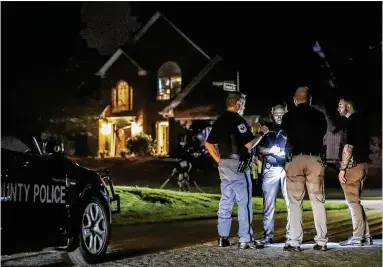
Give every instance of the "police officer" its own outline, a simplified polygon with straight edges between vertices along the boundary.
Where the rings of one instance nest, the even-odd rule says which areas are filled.
[[[251,226],[253,214],[252,211],[252,189],[250,177],[250,164],[252,160],[252,156],[249,152],[255,147],[262,138],[262,134],[253,135],[250,127],[242,116],[245,106],[245,96],[238,92],[233,92],[228,95],[226,102],[227,110],[215,122],[209,135],[205,145],[213,159],[218,163],[218,168],[221,181],[221,196],[218,213],[218,229],[219,239],[218,246],[223,247],[230,246],[229,236],[231,225],[232,210],[235,202],[238,204],[239,240],[239,248],[243,249],[252,248],[262,248],[263,244],[253,239],[253,231]],[[267,133],[269,128],[263,127],[262,132]]]
[[[315,250],[327,250],[327,232],[324,190],[324,165],[322,161],[323,143],[327,128],[327,122],[323,113],[311,106],[311,101],[310,90],[306,87],[300,87],[295,91],[294,100],[295,107],[284,115],[282,119],[282,129],[286,131],[287,138],[286,153],[290,153],[285,168],[287,179],[287,188],[289,215],[289,222],[288,237],[284,249],[286,251],[300,251],[300,245],[303,239],[302,224],[302,201],[305,194],[305,186],[309,195],[313,212],[315,226],[317,234],[313,240],[317,243],[313,246]]]
[[[269,127],[270,131],[264,137],[257,147],[257,151],[263,155],[264,161],[262,190],[263,192],[263,206],[264,216],[263,220],[264,232],[264,238],[263,242],[270,245],[273,241],[274,231],[274,215],[276,198],[280,187],[286,203],[288,203],[286,191],[286,176],[284,168],[286,156],[285,158],[286,135],[284,131],[281,127],[282,117],[286,112],[286,108],[281,105],[276,105],[272,110],[273,123]]]
[[[370,137],[369,132],[366,128],[361,126],[366,124],[366,122],[354,107],[354,101],[344,98],[339,101],[338,110],[340,114],[348,119],[346,129],[346,138],[343,150],[340,169],[338,177],[345,195],[352,217],[353,230],[353,234],[348,240],[338,243],[342,246],[352,246],[371,245],[374,244],[370,235],[368,221],[363,207],[360,202],[360,197],[367,172],[367,163],[369,159],[369,141]]]

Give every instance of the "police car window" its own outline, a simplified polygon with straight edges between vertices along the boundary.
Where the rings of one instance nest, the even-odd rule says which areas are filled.
[[[6,136],[1,138],[1,148],[4,149],[11,151],[23,153],[26,153],[31,152],[31,149],[24,143],[19,139],[13,136]]]

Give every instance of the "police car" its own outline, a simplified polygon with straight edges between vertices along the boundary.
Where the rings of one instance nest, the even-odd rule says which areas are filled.
[[[99,262],[105,254],[109,243],[111,231],[112,214],[120,212],[120,197],[114,193],[112,180],[108,172],[98,173],[83,167],[64,157],[62,144],[52,141],[42,141],[34,136],[9,136],[2,136],[1,145],[1,224],[2,254],[23,251],[29,251],[46,247],[54,247],[64,251],[63,255],[73,263],[82,265]]]

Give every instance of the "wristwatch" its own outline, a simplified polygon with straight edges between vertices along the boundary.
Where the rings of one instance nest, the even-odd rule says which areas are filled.
[[[346,168],[340,168],[339,171],[346,171]]]

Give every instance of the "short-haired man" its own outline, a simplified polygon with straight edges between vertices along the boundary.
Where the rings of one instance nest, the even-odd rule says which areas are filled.
[[[294,97],[294,103],[296,106],[284,115],[282,119],[282,129],[286,131],[287,138],[286,153],[290,153],[285,168],[287,179],[287,188],[289,216],[288,224],[288,236],[284,250],[287,251],[300,251],[300,247],[303,238],[302,221],[302,203],[306,187],[310,198],[314,217],[314,221],[317,234],[314,239],[316,243],[313,248],[316,250],[327,250],[327,232],[324,189],[324,165],[322,161],[323,146],[323,142],[327,129],[327,122],[324,114],[318,110],[311,106],[311,99],[310,90],[306,87],[299,87],[296,91]]]
[[[353,230],[353,234],[348,240],[338,243],[342,246],[352,246],[371,245],[373,242],[369,232],[369,227],[364,209],[360,202],[360,196],[365,178],[367,173],[367,164],[369,157],[369,131],[361,125],[365,125],[361,115],[356,111],[354,103],[350,99],[344,98],[339,101],[338,108],[340,115],[345,117],[348,119],[346,129],[346,137],[345,144],[343,149],[340,169],[338,177],[345,195],[346,200],[350,210],[352,218]]]
[[[264,166],[262,175],[263,177],[262,185],[263,197],[263,206],[264,216],[263,220],[264,232],[264,243],[269,244],[273,243],[274,231],[274,218],[275,204],[278,192],[280,187],[280,189],[287,205],[288,202],[286,190],[286,174],[284,169],[286,161],[285,149],[287,136],[281,127],[282,119],[287,110],[283,105],[278,105],[272,108],[271,114],[274,122],[268,125],[269,131],[264,137],[257,147],[257,151],[262,154],[264,159],[263,164]]]
[[[218,246],[223,247],[230,246],[229,235],[231,226],[233,206],[235,202],[238,204],[239,242],[239,248],[243,249],[252,248],[262,248],[263,244],[254,240],[252,227],[251,227],[253,215],[252,208],[252,186],[250,176],[250,163],[252,159],[251,151],[258,143],[262,138],[262,134],[253,135],[250,127],[242,116],[245,108],[245,96],[239,92],[229,93],[226,102],[227,110],[217,119],[212,128],[205,145],[213,159],[218,163],[218,168],[221,181],[221,196],[218,213],[218,229],[219,239]],[[267,133],[268,127],[262,127],[262,132]]]

